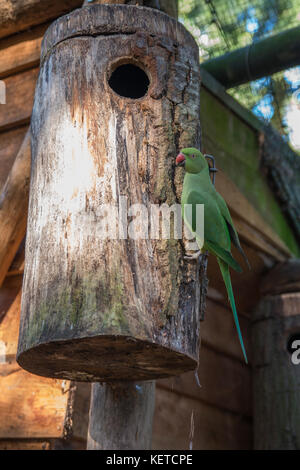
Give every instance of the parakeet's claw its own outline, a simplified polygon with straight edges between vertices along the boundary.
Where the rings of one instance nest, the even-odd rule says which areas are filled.
[[[200,249],[199,251],[197,251],[191,255],[188,255],[184,256],[184,259],[189,260],[198,260],[202,252],[201,251]]]
[[[209,165],[209,172],[213,174],[212,183],[215,184],[215,175],[218,170],[215,165],[215,159],[212,155],[206,154],[204,154],[205,158],[211,160],[212,162],[212,166]]]

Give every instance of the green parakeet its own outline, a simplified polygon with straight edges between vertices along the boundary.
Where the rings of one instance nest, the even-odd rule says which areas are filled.
[[[185,167],[185,174],[181,199],[182,213],[185,222],[189,229],[195,233],[196,239],[200,249],[211,253],[216,256],[226,288],[231,306],[238,335],[242,350],[246,363],[248,363],[237,314],[231,281],[229,267],[230,267],[241,273],[242,270],[237,261],[232,257],[231,250],[231,242],[237,247],[244,257],[248,265],[248,261],[242,249],[226,203],[222,197],[216,190],[210,178],[210,168],[203,154],[198,150],[194,148],[186,148],[181,150],[180,154],[176,157],[176,164]],[[196,204],[204,204],[204,240],[202,240],[198,229],[197,234],[196,217]],[[192,205],[192,211],[185,211],[183,207],[187,204]]]

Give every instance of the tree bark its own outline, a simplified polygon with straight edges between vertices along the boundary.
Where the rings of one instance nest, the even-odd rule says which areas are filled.
[[[254,448],[263,450],[300,449],[300,366],[299,362],[300,354],[300,332],[300,294],[298,289],[300,274],[300,260],[291,260],[276,267],[264,280],[262,286],[265,296],[261,301],[254,314],[252,331],[254,410]],[[293,292],[293,285],[298,290]]]
[[[136,5],[148,7],[157,9],[177,19],[178,15],[178,0],[89,0],[84,0],[83,6],[87,5],[104,4],[119,4]]]
[[[161,205],[179,203],[182,171],[175,171],[175,157],[181,147],[200,146],[199,111],[199,70],[197,45],[181,24],[156,10],[124,5],[96,5],[85,7],[57,20],[48,30],[43,41],[40,74],[37,86],[32,118],[32,168],[22,309],[18,354],[19,365],[32,372],[52,377],[88,381],[150,380],[178,374],[196,368],[199,351],[199,328],[200,290],[197,264],[184,262],[185,244],[180,239],[124,238],[121,226],[110,239],[103,239],[101,231],[105,214],[98,211],[102,204],[111,204],[116,209],[128,204]],[[133,74],[126,83],[135,83],[134,93],[142,91],[140,86],[150,81],[140,97],[128,95],[128,89],[123,89],[124,80],[111,82],[115,70],[127,64]]]
[[[102,384],[96,383],[92,385],[92,393],[90,411],[90,417],[87,448],[89,450],[144,450],[151,449],[152,429],[152,424],[155,402],[155,382],[151,381],[149,382],[128,382],[112,384]]]
[[[299,65],[300,61],[299,55],[300,39],[300,26],[270,36],[254,42],[248,46],[241,48],[205,62],[200,66],[207,71],[226,88],[230,88],[267,76],[294,66]]]

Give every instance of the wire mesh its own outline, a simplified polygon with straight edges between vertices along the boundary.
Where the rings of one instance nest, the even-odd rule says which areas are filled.
[[[179,0],[179,18],[192,33],[199,45],[200,62],[226,53],[230,51],[247,45],[269,35],[300,25],[300,0]],[[300,67],[284,71],[229,90],[232,95],[245,106],[250,109],[260,118],[267,122],[273,124],[286,140],[290,141],[296,149],[300,147],[300,132],[296,132],[297,122],[295,116],[298,111],[299,128],[300,126]],[[295,138],[299,133],[299,139]],[[294,118],[290,119],[292,113]]]

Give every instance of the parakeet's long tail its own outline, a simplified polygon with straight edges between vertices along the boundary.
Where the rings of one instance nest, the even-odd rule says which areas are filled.
[[[224,261],[219,258],[217,258],[218,262],[222,275],[225,284],[229,299],[232,310],[235,323],[238,335],[245,361],[248,365],[248,361],[245,349],[241,332],[238,318],[235,303],[232,287],[230,275],[229,266]]]

